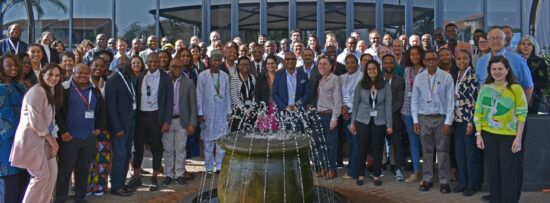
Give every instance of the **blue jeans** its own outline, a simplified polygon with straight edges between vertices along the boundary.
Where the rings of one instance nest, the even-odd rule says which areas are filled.
[[[414,125],[413,121],[412,116],[408,115],[403,115],[403,122],[405,123],[406,131],[407,131],[410,145],[412,164],[413,162],[413,168],[415,172],[420,171],[419,152],[420,148],[420,144],[419,135],[414,132]]]
[[[350,154],[348,166],[348,176],[352,177],[353,179],[358,178],[356,170],[357,158],[357,153],[358,149],[357,142],[357,136],[353,135],[349,130],[349,127],[351,123],[351,119],[349,120],[343,120],[342,118],[343,122],[344,133],[349,143],[349,154]],[[351,113],[350,116],[351,118]]]
[[[477,147],[476,141],[476,137],[472,134],[473,135],[466,135],[467,126],[467,122],[453,122],[453,130],[455,143],[455,155],[457,163],[459,185],[464,188],[470,190],[477,190],[479,188],[480,180],[481,166],[480,151]]]
[[[129,167],[129,164],[131,156],[131,151],[135,133],[135,124],[132,124],[131,129],[125,130],[123,138],[116,137],[116,132],[112,134],[112,149],[113,153],[112,158],[111,186],[111,190],[114,191],[121,189],[125,186],[125,181]]]
[[[337,127],[330,131],[330,123],[332,115],[320,115],[323,129],[324,133],[324,144],[326,144],[326,149],[322,142],[323,138],[321,137],[315,138],[321,142],[316,142],[316,147],[319,154],[319,159],[323,162],[322,167],[328,171],[337,172],[337,166],[336,162],[337,156],[337,148],[338,142]]]

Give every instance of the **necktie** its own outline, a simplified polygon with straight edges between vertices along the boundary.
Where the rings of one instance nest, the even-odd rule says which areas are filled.
[[[256,66],[257,68],[257,72],[256,70],[258,76],[260,73],[260,64],[257,64]]]

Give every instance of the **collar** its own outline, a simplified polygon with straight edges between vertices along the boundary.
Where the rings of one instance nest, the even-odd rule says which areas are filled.
[[[290,74],[285,68],[285,72],[287,76],[293,76],[293,77],[297,75],[297,70],[294,71],[294,74]]]
[[[152,77],[158,77],[160,74],[160,69],[158,69],[153,73],[152,74],[149,70],[145,70],[148,72],[146,72],[146,76],[149,75]]]
[[[74,82],[74,78],[72,78],[71,81],[71,86],[76,87],[81,90],[83,91],[93,87],[95,87],[95,86],[91,81],[91,77],[89,83],[88,82],[88,87],[84,89],[82,89]]]
[[[496,56],[505,55],[507,53],[507,49],[505,46],[500,52],[495,55]],[[491,55],[492,57],[492,52]]]

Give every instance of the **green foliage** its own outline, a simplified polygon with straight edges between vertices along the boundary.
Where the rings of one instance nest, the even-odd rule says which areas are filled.
[[[550,64],[550,53],[546,51],[542,50],[541,52],[540,50],[539,57],[543,58],[546,63],[549,64]],[[550,94],[550,86],[549,86],[544,89],[543,90],[543,95],[545,96],[549,96]],[[550,73],[550,68],[548,68],[549,70]]]

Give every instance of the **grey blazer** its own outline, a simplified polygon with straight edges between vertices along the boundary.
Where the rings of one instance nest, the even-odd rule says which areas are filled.
[[[189,126],[197,126],[197,105],[196,90],[195,85],[193,80],[186,77],[182,75],[180,80],[179,97],[179,109],[180,121],[182,128],[186,129],[188,125]]]
[[[390,85],[385,84],[382,89],[377,90],[376,103],[374,110],[377,110],[377,115],[374,119],[375,125],[386,125],[387,129],[392,127],[392,93]],[[354,95],[353,104],[352,123],[359,122],[365,124],[369,124],[371,118],[370,113],[373,104],[369,102],[370,96],[370,90],[364,89],[359,82],[355,90]]]

